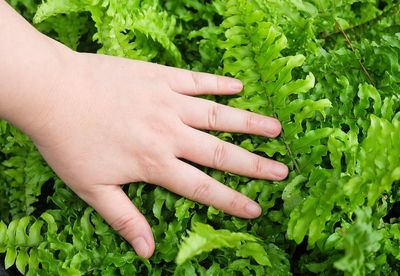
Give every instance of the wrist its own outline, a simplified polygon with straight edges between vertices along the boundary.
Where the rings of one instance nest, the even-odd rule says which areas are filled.
[[[0,47],[0,118],[5,119],[14,124],[25,132],[30,135],[33,130],[39,125],[44,115],[51,106],[52,98],[55,97],[54,93],[63,82],[64,76],[70,67],[71,57],[74,53],[63,45],[51,39],[37,31],[22,17],[13,10],[7,3],[0,1],[0,34],[7,39],[1,40]]]
[[[15,125],[30,136],[34,135],[48,117],[58,95],[58,90],[66,85],[66,77],[71,70],[73,60],[75,56],[75,52],[61,44],[49,38],[43,36],[43,45],[41,45],[37,55],[33,57],[28,57],[21,62],[16,63],[14,69],[8,70],[8,74],[7,79],[0,88],[0,97],[3,104],[0,103],[0,117]]]

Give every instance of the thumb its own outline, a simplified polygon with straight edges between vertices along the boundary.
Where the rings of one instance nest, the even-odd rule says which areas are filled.
[[[138,255],[148,259],[154,253],[154,240],[150,226],[145,218],[135,206],[119,186],[111,185],[104,185],[104,188],[91,193],[90,196],[85,196],[85,201],[95,209],[116,231],[132,245]]]

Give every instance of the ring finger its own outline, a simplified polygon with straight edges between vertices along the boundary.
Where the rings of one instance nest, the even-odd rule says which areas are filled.
[[[280,180],[284,179],[288,175],[288,170],[287,166],[279,162],[265,158],[255,154],[251,153],[240,147],[221,140],[204,132],[188,127],[185,130],[184,138],[185,138],[179,147],[178,157],[195,162],[201,165],[214,168],[219,170],[232,172],[237,174],[261,179]]]

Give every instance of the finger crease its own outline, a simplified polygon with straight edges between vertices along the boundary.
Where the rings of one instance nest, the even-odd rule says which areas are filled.
[[[199,185],[195,188],[192,198],[195,202],[196,201],[204,202],[204,200],[209,198],[210,188],[210,184],[206,183],[204,183]]]
[[[200,94],[201,90],[200,92],[200,83],[198,79],[198,77],[197,77],[195,72],[191,72],[191,75],[192,79],[195,92],[195,94]]]
[[[248,115],[246,121],[246,129],[247,131],[251,131],[253,128],[255,124],[255,117],[251,115]]]
[[[213,166],[218,169],[222,168],[222,164],[223,165],[226,153],[226,148],[224,144],[223,143],[219,143],[216,148],[214,153]]]
[[[131,215],[133,214],[127,214],[123,215],[118,218],[110,223],[111,226],[117,231],[121,233],[126,234],[129,230],[132,225],[136,225],[137,223],[138,218],[133,216]]]
[[[260,175],[261,174],[263,170],[261,158],[257,157],[256,156],[255,163],[255,170],[256,174]]]
[[[229,204],[230,209],[234,211],[235,210],[239,207],[240,204],[239,204],[241,201],[241,196],[239,195],[235,195],[232,199]]]
[[[217,104],[212,104],[212,105],[209,110],[208,115],[208,129],[211,130],[215,130],[217,126],[217,119],[219,111],[219,108]]]

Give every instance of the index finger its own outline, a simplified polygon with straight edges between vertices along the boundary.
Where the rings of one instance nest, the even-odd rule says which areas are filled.
[[[171,89],[178,93],[188,95],[215,94],[226,95],[239,93],[243,89],[243,85],[241,81],[237,79],[233,78],[206,73],[192,71],[183,69],[175,68],[168,68],[166,71],[166,77],[169,85]]]

